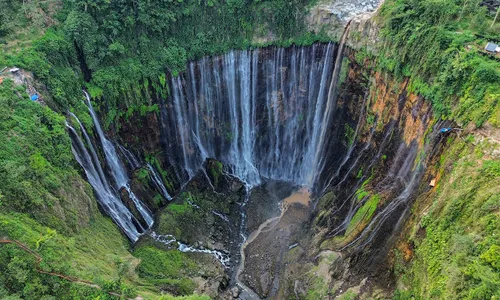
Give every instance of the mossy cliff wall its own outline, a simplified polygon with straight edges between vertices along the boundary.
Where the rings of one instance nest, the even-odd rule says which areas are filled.
[[[475,135],[477,131],[455,131],[445,134],[438,132],[443,127],[457,127],[454,123],[435,116],[430,101],[415,90],[414,81],[408,77],[402,77],[381,66],[385,59],[375,56],[383,49],[378,42],[379,29],[371,19],[357,19],[352,21],[349,29],[347,43],[351,48],[347,50],[344,58],[337,107],[330,124],[328,142],[325,147],[329,148],[326,167],[321,174],[320,186],[316,192],[319,199],[310,231],[314,246],[308,250],[312,259],[316,254],[335,253],[336,259],[327,263],[332,267],[325,280],[332,284],[321,285],[322,293],[341,294],[350,289],[359,292],[359,287],[366,287],[367,293],[377,292],[380,287],[390,285],[383,293],[390,294],[395,283],[394,268],[401,268],[398,272],[415,276],[412,270],[394,264],[400,254],[392,248],[396,244],[410,254],[414,245],[406,243],[407,235],[400,236],[399,232],[404,228],[414,226],[406,221],[410,215],[418,219],[418,213],[413,208],[419,207],[424,196],[433,192],[430,183],[434,178],[439,183],[437,167],[440,155],[454,142],[461,143],[468,134]],[[172,109],[163,101],[167,88],[148,87],[150,95],[150,107],[158,107],[150,112],[132,111],[128,120],[120,122],[117,138],[143,156],[158,162],[171,181],[172,191],[177,191],[180,186],[179,170],[168,160],[168,141],[162,138],[160,117],[162,109]],[[315,292],[314,281],[305,288]],[[157,87],[166,79],[159,78]],[[410,283],[408,289],[415,289]],[[405,254],[407,261],[411,255]],[[308,273],[306,269],[299,274]]]
[[[490,21],[478,1],[386,1],[388,6],[378,18],[358,17],[350,22],[347,45],[352,48],[345,55],[337,109],[330,123],[327,162],[316,192],[318,200],[307,236],[294,253],[306,253],[297,261],[305,267],[289,277],[282,293],[313,299],[342,294],[347,298],[362,293],[390,295],[397,285],[396,297],[486,299],[499,296],[499,200],[498,131],[500,108],[498,101],[498,61],[481,52],[486,39],[498,40],[498,23],[484,28],[482,20]],[[22,87],[15,87],[10,80],[4,80],[0,89],[2,142],[0,236],[19,240],[44,256],[43,268],[99,283],[105,290],[73,284],[36,271],[34,258],[14,246],[1,246],[0,297],[13,294],[23,298],[97,296],[112,290],[127,296],[136,295],[130,286],[137,286],[141,295],[158,296],[159,288],[178,294],[191,293],[196,287],[189,278],[176,278],[178,269],[186,269],[185,277],[203,274],[186,255],[171,255],[146,245],[135,254],[145,262],[138,268],[139,261],[130,254],[129,245],[111,221],[98,212],[96,201],[71,155],[70,144],[64,130],[64,117],[37,103],[32,103]],[[1,63],[20,66],[32,70],[41,82],[39,91],[49,105],[59,111],[72,109],[89,129],[92,125],[81,96],[81,86],[85,85],[97,101],[109,135],[158,168],[170,193],[179,192],[181,184],[180,172],[168,159],[169,141],[162,137],[160,113],[170,105],[161,101],[168,92],[165,83],[165,65],[175,72],[184,69],[187,59],[249,46],[254,28],[238,18],[237,12],[245,6],[241,1],[230,7],[211,1],[178,24],[172,19],[159,35],[125,26],[127,9],[117,10],[118,1],[87,9],[85,3],[76,1],[68,7],[72,13],[55,18],[57,25],[31,45],[31,36],[25,49],[19,49],[16,33],[7,37],[9,45],[0,56]],[[309,44],[318,38],[307,34],[301,37],[304,28],[292,19],[282,25],[283,18],[274,18],[272,22],[285,40],[277,43],[289,46],[293,40]],[[219,47],[218,27],[213,27],[204,35],[203,27],[213,20],[197,23],[198,32],[185,24],[223,6],[219,14],[234,14],[219,26],[226,26],[223,47]],[[145,168],[134,170],[133,187],[154,211],[166,204],[159,201],[145,176]],[[256,19],[246,15],[253,25],[278,11],[280,16],[287,11],[280,7],[287,1],[278,1],[268,9],[264,6]],[[326,27],[315,27],[316,32],[340,36],[342,25],[329,32],[330,21],[317,14]],[[163,2],[181,16],[186,11],[188,2]],[[233,43],[230,37],[238,28],[226,24],[246,25],[246,33]],[[268,28],[256,27],[264,36],[258,43],[277,39]],[[464,127],[447,134],[439,134],[441,127],[457,127],[452,120]],[[118,21],[108,29],[103,24],[112,11]],[[169,267],[156,263],[156,257],[174,261]],[[148,19],[154,25],[165,26],[164,18]],[[290,7],[295,12],[306,4],[300,0]],[[164,38],[173,29],[176,42]],[[141,13],[156,13],[155,9],[146,6]],[[202,49],[207,39],[212,46],[208,52]],[[141,39],[131,37],[132,32],[140,33]],[[20,3],[10,15],[14,16],[20,9]],[[114,32],[116,39],[107,39]]]
[[[356,50],[349,54],[347,78],[341,88],[340,104],[349,106],[350,117],[340,123],[347,124],[344,143],[353,145],[348,151],[349,156],[329,161],[331,168],[323,175],[329,184],[316,209],[316,215],[311,230],[317,232],[312,243],[318,246],[308,250],[315,263],[300,269],[299,274],[309,274],[301,279],[290,279],[288,293],[292,294],[302,290],[305,298],[313,299],[335,295],[349,298],[357,296],[435,299],[484,299],[498,296],[500,289],[498,278],[498,246],[494,241],[498,231],[498,182],[500,176],[496,162],[499,153],[497,115],[483,111],[484,117],[490,120],[478,129],[477,124],[470,121],[476,113],[473,109],[462,117],[455,118],[457,123],[442,120],[447,116],[436,117],[430,100],[415,89],[415,77],[401,76],[388,71],[385,58],[378,55],[388,50],[380,41],[380,18],[362,18],[351,21],[347,43]],[[451,114],[457,116],[465,100],[459,100],[453,108]],[[439,133],[440,128],[456,128],[450,133]],[[336,148],[337,139],[330,146]],[[498,110],[498,105],[493,104],[493,110]],[[324,275],[326,265],[329,271]]]
[[[447,124],[434,118],[430,104],[424,98],[409,92],[407,80],[397,81],[390,74],[376,70],[374,61],[349,48],[344,58],[336,109],[333,115],[327,147],[326,166],[315,189],[316,200],[314,213],[298,247],[285,255],[290,266],[283,266],[279,295],[283,297],[295,295],[309,299],[345,294],[351,288],[358,294],[361,287],[366,294],[380,292],[387,296],[391,294],[391,288],[386,289],[394,280],[391,271],[392,266],[388,254],[418,195],[428,190],[429,175],[427,169],[447,145],[447,136],[439,133],[439,129]],[[384,290],[379,292],[380,286],[384,286]]]
[[[334,277],[337,281],[337,287],[330,286],[330,293],[336,293],[359,284],[363,278],[370,277],[369,285],[378,280],[392,281],[391,267],[387,256],[394,242],[394,238],[404,224],[412,205],[419,194],[428,190],[429,175],[425,172],[446,145],[447,135],[438,133],[440,128],[452,124],[434,119],[430,104],[422,97],[410,92],[408,88],[408,79],[398,80],[386,72],[377,70],[374,60],[358,51],[347,48],[343,61],[337,105],[331,121],[328,135],[326,164],[315,192],[318,198],[315,215],[311,222],[308,240],[312,239],[311,247],[307,251],[311,257],[326,251],[336,251],[341,258],[332,262],[334,270],[325,281],[331,282]],[[120,125],[119,137],[136,152],[146,156],[150,155],[156,158],[165,170],[177,171],[168,161],[168,145],[162,144],[160,117],[161,109],[170,109],[169,104],[162,101],[160,92],[153,104],[158,106],[160,110],[142,115],[136,113]],[[138,136],[143,137],[146,142],[142,143]],[[308,273],[305,269],[297,274]],[[347,281],[346,273],[350,275]]]

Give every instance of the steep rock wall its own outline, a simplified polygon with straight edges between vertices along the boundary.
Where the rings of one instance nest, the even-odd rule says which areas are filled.
[[[379,0],[322,0],[312,7],[309,10],[306,20],[308,29],[316,33],[325,33],[330,37],[338,40],[342,35],[347,24],[353,20],[367,20],[375,10],[376,11],[383,1]]]
[[[318,183],[315,187],[315,209],[309,223],[302,225],[302,230],[294,234],[293,240],[299,240],[298,244],[280,254],[278,260],[268,265],[254,266],[260,273],[246,272],[245,280],[263,296],[279,299],[295,296],[301,298],[318,299],[331,295],[340,295],[353,288],[359,295],[361,288],[366,294],[381,293],[388,296],[392,289],[380,290],[380,286],[391,286],[394,282],[391,271],[392,266],[387,256],[417,196],[429,190],[428,183],[433,175],[427,172],[427,166],[433,164],[445,145],[447,137],[438,133],[438,129],[446,124],[433,120],[431,108],[424,99],[407,91],[407,81],[398,82],[386,74],[376,72],[370,60],[356,60],[356,51],[348,50],[344,62],[344,74],[341,79],[336,111],[332,115],[326,153],[326,163]],[[266,274],[265,280],[259,282],[259,273]],[[278,247],[271,242],[268,248]]]
[[[396,234],[403,224],[411,206],[418,194],[428,189],[429,176],[425,172],[426,166],[433,161],[447,137],[436,132],[444,124],[433,119],[430,105],[422,98],[407,91],[408,81],[397,82],[388,74],[376,72],[372,61],[357,57],[357,51],[348,49],[343,61],[337,105],[330,121],[325,147],[325,167],[320,175],[315,191],[317,199],[316,210],[307,235],[304,240],[312,240],[311,247],[305,243],[300,245],[306,255],[299,259],[308,261],[319,253],[338,253],[338,258],[328,263],[334,268],[326,274],[326,281],[337,278],[337,286],[330,286],[328,291],[341,294],[340,281],[348,288],[359,284],[363,278],[373,276],[368,283],[380,279],[380,274],[388,275],[382,280],[393,280],[388,272],[387,255]],[[170,139],[159,141],[165,137],[160,129],[159,112],[142,116],[134,116],[131,122],[121,124],[120,137],[138,153],[151,154],[161,162],[162,167],[177,172],[169,157],[172,147],[180,146]],[[172,102],[163,102],[160,92],[156,97],[161,110],[172,110]],[[288,284],[282,284],[281,293],[291,293]],[[183,176],[175,176],[178,187]],[[308,289],[315,289],[307,283],[300,282]],[[282,278],[283,282],[290,282],[294,276],[289,279]],[[276,277],[287,274],[286,269]],[[298,274],[305,274],[308,270],[301,270]],[[136,137],[129,137],[132,132]]]

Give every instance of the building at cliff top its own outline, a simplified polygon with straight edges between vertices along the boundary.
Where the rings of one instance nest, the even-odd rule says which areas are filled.
[[[490,42],[486,45],[485,50],[491,53],[500,53],[500,46],[494,43]]]

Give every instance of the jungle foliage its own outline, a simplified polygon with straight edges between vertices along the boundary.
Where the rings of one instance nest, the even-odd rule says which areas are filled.
[[[71,177],[79,175],[74,168],[74,161],[70,145],[70,140],[65,130],[64,117],[56,113],[47,107],[31,101],[22,86],[15,86],[12,80],[6,78],[0,86],[0,183],[0,208],[3,210],[30,213],[36,218],[37,210],[55,205],[62,196],[61,190],[65,182],[70,181]],[[53,225],[59,229],[64,231],[66,224],[61,222]],[[47,220],[42,218],[40,221],[47,224]]]
[[[303,19],[306,12],[305,6],[312,0],[266,0],[209,0],[195,1],[191,0],[167,1],[150,0],[146,1],[107,1],[61,0],[62,9],[54,17],[57,24],[47,29],[42,37],[34,40],[32,47],[17,49],[19,53],[0,55],[0,64],[15,65],[31,70],[46,84],[55,101],[51,105],[60,111],[66,109],[81,101],[81,87],[85,84],[94,97],[103,97],[105,103],[101,103],[108,119],[106,125],[122,116],[127,109],[148,105],[148,83],[161,81],[160,77],[167,72],[175,74],[185,69],[187,61],[206,55],[220,54],[230,49],[243,49],[270,41],[285,45],[296,43],[311,43],[319,37],[306,33]],[[21,14],[22,8],[17,4],[8,6],[11,12]]]
[[[20,241],[43,259],[38,265],[36,257],[14,244],[0,244],[0,298],[5,299],[117,299],[121,298],[109,295],[108,292],[113,292],[126,297],[134,297],[137,292],[128,285],[134,278],[130,274],[130,262],[133,258],[126,249],[125,242],[116,226],[108,219],[101,216],[93,220],[89,226],[83,229],[76,235],[69,237],[40,224],[25,214],[1,211],[0,216],[0,236]],[[101,289],[73,282],[48,274],[41,274],[38,270],[60,274],[92,281],[99,285]]]
[[[16,86],[10,79],[0,84],[0,236],[19,240],[44,257],[43,268],[94,281],[104,287],[101,291],[38,273],[32,256],[12,245],[0,246],[0,298],[56,299],[109,298],[108,290],[132,298],[137,292],[128,285],[150,288],[164,277],[183,294],[193,291],[192,282],[173,279],[177,270],[184,267],[179,253],[164,253],[152,248],[144,248],[134,254],[144,261],[138,268],[140,280],[127,262],[136,259],[127,251],[128,245],[110,220],[101,216],[87,201],[95,204],[90,187],[77,173],[62,115],[53,111],[74,110],[85,124],[91,122],[83,114],[81,87],[85,86],[92,95],[100,98],[101,115],[107,116],[106,125],[137,112],[144,113],[157,111],[146,92],[152,86],[165,93],[165,73],[177,74],[184,69],[188,60],[224,52],[232,48],[241,49],[265,44],[273,39],[277,45],[307,44],[322,38],[306,33],[303,21],[305,8],[311,0],[151,0],[139,1],[69,0],[25,1],[0,0],[0,70],[5,66],[17,66],[31,71],[47,88],[45,95],[50,108],[30,101],[24,89]],[[500,25],[490,26],[492,17],[477,0],[387,0],[381,12],[385,45],[378,57],[379,67],[402,78],[411,77],[410,89],[431,101],[438,116],[481,125],[487,121],[500,127],[499,61],[481,51],[487,40],[500,41]],[[499,243],[495,237],[499,234],[498,161],[485,160],[480,167],[474,167],[475,159],[457,160],[456,179],[440,192],[429,217],[421,221],[428,238],[424,240],[415,239],[417,259],[403,275],[409,289],[399,291],[400,297],[420,295],[424,298],[458,298],[481,299],[499,297]],[[186,203],[169,208],[172,215],[181,215],[190,209]],[[377,199],[371,198],[364,210],[370,214]],[[219,168],[214,168],[211,175],[218,176]],[[92,213],[82,219],[83,211]],[[158,265],[172,263],[159,270]],[[359,214],[354,220],[364,220]]]
[[[91,94],[103,100],[98,103],[108,126],[119,117],[128,117],[137,112],[142,115],[158,111],[158,107],[149,103],[144,91],[152,87],[165,96],[165,73],[178,73],[184,69],[187,61],[201,56],[221,53],[231,48],[247,48],[254,44],[253,37],[258,36],[280,41],[285,45],[293,42],[310,43],[315,38],[304,34],[303,17],[307,0],[245,1],[92,1],[72,0],[22,1],[2,0],[0,6],[0,69],[4,78],[11,76],[3,68],[15,66],[31,71],[47,90],[39,89],[48,107],[31,101],[23,86],[19,86],[9,79],[2,79],[0,87],[0,237],[20,240],[43,257],[43,269],[78,277],[98,283],[104,290],[83,286],[37,272],[35,258],[13,245],[0,246],[0,297],[40,299],[109,298],[108,290],[131,298],[137,293],[127,286],[131,283],[150,289],[148,282],[158,283],[157,272],[147,259],[166,254],[150,255],[145,249],[135,254],[145,261],[137,270],[138,275],[124,263],[133,260],[123,237],[110,221],[99,214],[90,186],[82,180],[71,151],[70,140],[65,129],[65,118],[60,112],[72,109],[89,129],[91,122],[82,99],[81,87],[85,85]],[[194,284],[188,280],[178,280],[173,269],[168,285],[179,294],[191,294]],[[136,283],[138,277],[145,282]]]
[[[495,145],[485,141],[477,142],[479,146],[473,147],[474,139],[467,142],[453,141],[454,145],[443,155],[439,164],[441,178],[436,188],[436,193],[426,201],[431,201],[422,205],[428,208],[410,234],[410,242],[414,247],[414,258],[407,263],[398,255],[395,271],[402,284],[396,294],[394,299],[498,299],[500,295],[500,241],[497,237],[500,233],[500,219],[498,215],[500,208],[500,162],[488,156]],[[445,169],[454,170],[446,173]]]
[[[392,73],[401,78],[410,77],[410,91],[419,93],[432,103],[437,116],[452,118],[465,124],[473,121],[478,127],[488,120],[497,125],[500,118],[498,102],[500,98],[500,60],[484,52],[484,47],[488,41],[500,41],[500,24],[491,25],[494,15],[483,5],[481,0],[393,0],[385,2],[380,14],[383,25],[382,32],[385,44],[379,56],[379,67]]]

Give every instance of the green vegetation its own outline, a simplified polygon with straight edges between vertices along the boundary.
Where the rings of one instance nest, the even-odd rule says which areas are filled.
[[[320,248],[323,249],[336,249],[345,245],[354,239],[370,222],[382,199],[380,195],[372,192],[368,186],[374,175],[372,172],[372,175],[362,183],[361,187],[358,188],[354,194],[355,200],[360,206],[351,219],[343,235],[338,235],[327,239],[322,242]],[[333,193],[328,193],[321,198],[318,206],[321,210],[314,222],[317,225],[321,226],[330,216],[330,210],[327,208],[335,198]],[[360,169],[357,175],[358,180],[363,177],[362,171],[364,170]]]
[[[348,57],[344,57],[342,61],[341,71],[340,72],[339,76],[339,80],[338,84],[341,85],[344,83],[347,78],[348,74],[349,66],[351,62],[350,61]]]
[[[348,291],[341,295],[339,299],[340,300],[352,300],[356,299],[358,295],[353,291],[348,290]]]
[[[98,1],[76,0],[22,1],[4,0],[0,2],[0,71],[5,66],[18,66],[34,73],[37,87],[48,106],[30,101],[25,89],[6,77],[0,84],[0,237],[19,240],[43,258],[39,268],[95,282],[103,289],[70,282],[55,276],[40,273],[34,256],[13,244],[0,245],[0,298],[52,299],[115,298],[107,293],[113,292],[125,297],[156,297],[161,289],[180,295],[191,294],[197,286],[189,277],[200,275],[193,257],[173,250],[160,250],[149,245],[138,247],[131,256],[129,246],[113,222],[100,214],[91,189],[78,172],[61,112],[73,111],[89,129],[91,120],[82,102],[81,87],[85,87],[97,101],[96,108],[105,119],[104,124],[119,130],[119,122],[160,112],[155,97],[167,98],[167,73],[176,74],[184,70],[187,61],[206,55],[216,55],[231,49],[242,49],[273,44],[282,46],[310,44],[325,37],[306,33],[304,21],[305,8],[311,0],[152,1]],[[378,55],[377,68],[398,79],[410,78],[409,90],[423,96],[432,103],[436,116],[478,126],[487,122],[500,127],[500,62],[482,51],[486,41],[500,41],[500,23],[491,25],[493,17],[478,0],[387,0],[381,11],[382,33],[385,42]],[[407,268],[397,268],[403,286],[396,294],[396,298],[418,297],[422,298],[493,299],[500,297],[499,189],[500,164],[497,158],[483,157],[483,145],[470,149],[470,137],[465,143],[459,142],[440,163],[440,167],[453,167],[453,172],[443,177],[428,213],[419,223],[425,232],[425,239],[415,232],[411,237],[416,249],[414,259]],[[190,242],[204,241],[208,234],[200,229],[217,218],[211,210],[229,215],[238,199],[236,194],[221,200],[220,196],[204,191],[194,190],[183,195],[164,210],[160,218],[159,230]],[[327,242],[338,245],[347,241],[369,222],[382,198],[365,189],[369,178],[355,194],[360,206],[343,236]],[[319,278],[312,282],[308,297],[314,299],[325,296],[329,285]],[[153,154],[146,159],[157,169],[169,190],[174,190],[170,174],[161,168],[160,162]],[[221,182],[223,165],[214,161],[208,170],[216,189]],[[345,138],[349,146],[354,142],[354,129],[345,124]],[[320,202],[321,209],[330,206],[336,196],[328,193]],[[361,49],[355,55],[356,62],[363,62],[371,54]],[[147,182],[148,171],[142,168],[137,174],[139,181]],[[316,218],[318,223],[328,219],[327,211]],[[366,121],[371,127],[375,121],[375,115],[368,115]],[[208,298],[195,295],[179,298],[189,300]],[[341,81],[347,78],[347,68],[342,68]],[[360,168],[357,178],[365,176]],[[166,295],[160,299],[174,299]]]
[[[161,164],[158,158],[154,155],[150,154],[146,154],[146,161],[150,163],[158,172],[161,177],[162,181],[165,185],[168,190],[173,191],[174,187],[171,182],[173,181],[171,177],[176,175],[169,174],[166,170],[164,170],[161,166]],[[149,170],[148,173],[149,175]]]
[[[178,197],[161,212],[158,222],[156,232],[160,234],[172,234],[178,239],[188,244],[194,244],[200,241],[206,241],[212,231],[211,226],[220,218],[214,215],[213,211],[223,214],[228,215],[237,213],[238,209],[236,202],[240,201],[240,195],[237,193],[229,193],[223,196],[216,193],[204,182],[196,182]]]
[[[149,171],[146,167],[142,167],[144,168],[141,168],[137,171],[136,172],[137,175],[136,175],[138,179],[142,184],[146,184],[150,175],[149,176]]]
[[[199,295],[195,295],[180,297],[175,297],[167,295],[164,295],[157,299],[162,300],[210,300],[210,298],[209,296]]]
[[[75,168],[76,164],[71,153],[70,140],[65,130],[64,118],[47,107],[31,101],[25,91],[25,87],[16,86],[12,80],[6,78],[0,86],[0,238],[19,240],[42,257],[41,269],[95,282],[101,286],[101,290],[37,272],[35,257],[13,244],[0,244],[0,299],[9,296],[30,299],[40,299],[51,296],[60,299],[79,299],[83,297],[101,297],[109,300],[108,291],[131,296],[136,293],[126,285],[135,279],[121,272],[126,272],[125,263],[133,258],[127,251],[128,244],[114,224],[108,219],[101,216],[89,185],[82,180]]]
[[[356,179],[361,179],[363,175],[363,168],[361,167],[358,171],[357,176],[356,174]]]
[[[36,264],[35,257],[13,244],[0,245],[0,294],[1,298],[11,295],[29,299],[39,299],[50,296],[60,299],[79,299],[84,295],[88,296],[110,298],[106,291],[111,291],[129,296],[133,296],[137,293],[126,284],[135,281],[128,264],[133,258],[126,249],[126,242],[114,224],[108,219],[99,217],[92,221],[89,227],[82,229],[80,233],[71,237],[64,236],[49,228],[41,225],[24,214],[8,213],[0,213],[0,236],[21,241],[43,258],[39,268],[45,270],[92,281],[104,288],[101,290],[78,284],[53,276],[39,273],[35,270]]]
[[[16,86],[11,79],[4,79],[0,87],[0,238],[20,241],[42,257],[40,269],[93,282],[101,287],[101,289],[68,281],[55,276],[39,273],[34,255],[28,253],[15,244],[0,244],[0,298],[25,299],[115,299],[107,292],[112,292],[128,297],[134,297],[138,294],[147,298],[156,298],[159,291],[153,288],[156,281],[147,276],[139,278],[135,266],[139,261],[128,252],[129,244],[112,221],[99,213],[90,185],[83,180],[76,169],[77,164],[72,155],[69,137],[65,129],[65,118],[48,107],[31,101],[23,86]],[[180,290],[192,291],[192,285],[179,280]],[[86,113],[80,113],[82,122],[90,122]],[[198,295],[191,299],[207,299]],[[77,105],[74,110],[83,111]]]
[[[180,204],[172,204],[167,207],[167,211],[171,213],[176,217],[181,216],[189,212],[191,212],[192,208],[188,203],[187,201]]]
[[[319,212],[314,221],[315,226],[325,226],[325,222],[327,222],[328,218],[330,215],[331,210],[329,209],[333,204],[336,198],[333,192],[327,192],[323,197],[318,200],[318,212]]]
[[[364,200],[364,198],[370,195],[370,193],[367,189],[367,185],[369,184],[373,177],[373,175],[372,175],[362,183],[361,187],[357,190],[356,190],[355,194],[357,199],[357,202]],[[358,176],[358,179],[362,177],[363,176]],[[360,169],[361,175],[362,173],[362,169]],[[358,171],[358,175],[360,174]]]
[[[311,283],[310,281],[310,286],[308,287],[307,294],[305,298],[306,299],[308,300],[323,299],[328,295],[328,286],[324,279],[320,277],[316,277]]]
[[[362,187],[358,189],[355,193],[357,200],[357,202],[361,201],[366,197],[370,195],[370,192],[365,190],[364,187],[364,185],[362,185]]]
[[[382,34],[386,43],[379,55],[378,67],[385,70],[401,78],[410,77],[410,91],[418,93],[430,101],[437,116],[452,118],[465,124],[473,121],[478,127],[488,120],[498,126],[500,109],[498,104],[500,85],[500,62],[482,51],[488,40],[500,41],[500,24],[490,27],[493,17],[492,13],[488,14],[485,6],[480,5],[481,0],[450,1],[446,0],[389,0],[383,5],[380,15],[383,25]]]
[[[172,235],[180,242],[200,248],[213,249],[214,243],[221,243],[227,248],[233,238],[231,229],[225,226],[226,221],[213,213],[216,212],[225,214],[229,217],[234,216],[239,216],[239,205],[235,202],[241,199],[239,193],[216,193],[206,181],[204,176],[196,176],[194,180],[184,188],[187,189],[173,200],[170,204],[160,211],[154,230],[158,235]],[[174,295],[190,295],[204,285],[203,281],[220,280],[224,275],[224,269],[222,265],[214,262],[215,258],[211,255],[200,253],[183,253],[178,251],[175,243],[167,246],[147,237],[139,242],[135,247],[134,256],[142,260],[137,269],[140,278],[154,285],[157,291],[167,291]],[[204,288],[204,293],[214,296],[215,291],[210,288]]]
[[[498,237],[500,233],[500,220],[498,216],[500,209],[500,161],[483,156],[483,152],[476,149],[495,147],[487,142],[483,142],[475,148],[468,142],[454,141],[454,144],[445,157],[443,167],[453,166],[453,170],[440,180],[436,194],[431,198],[430,209],[421,219],[410,238],[416,247],[414,259],[405,267],[396,268],[404,287],[396,293],[396,299],[408,299],[409,295],[414,295],[419,299],[495,299],[500,297],[500,243]],[[418,233],[420,227],[426,231],[424,235]],[[399,264],[406,265],[400,260]]]
[[[347,146],[349,147],[354,143],[355,135],[355,131],[352,127],[347,124],[344,125],[345,129],[345,134],[344,134],[347,141]]]
[[[134,256],[141,259],[141,262],[136,270],[141,278],[145,278],[156,286],[163,290],[167,290],[174,294],[187,295],[193,293],[196,285],[189,277],[194,277],[195,273],[198,269],[195,262],[190,259],[189,256],[177,250],[164,251],[151,246],[145,246],[134,251]]]
[[[302,279],[307,285],[307,293],[304,298],[304,299],[308,300],[325,299],[332,295],[336,292],[338,285],[333,284],[331,278],[328,274],[329,270],[332,265],[340,256],[334,252],[324,252],[320,254],[319,261],[317,264],[305,264],[301,266],[303,274]]]
[[[0,236],[20,241],[43,258],[39,268],[45,271],[53,272],[93,282],[101,287],[101,289],[68,281],[51,275],[41,274],[36,271],[36,262],[35,257],[13,244],[0,244],[0,298],[4,299],[8,296],[30,299],[78,299],[118,299],[119,297],[109,295],[108,292],[113,292],[126,297],[134,297],[138,294],[146,299],[157,299],[160,287],[174,294],[192,294],[195,284],[188,278],[198,274],[197,264],[187,255],[178,251],[165,251],[149,246],[139,247],[132,255],[128,250],[129,244],[110,219],[100,216],[91,221],[89,226],[82,228],[79,233],[71,236],[65,236],[48,227],[41,225],[25,214],[9,213],[0,213]],[[178,298],[183,299],[206,299],[206,296],[193,296],[193,298]]]
[[[235,1],[144,1],[140,3],[112,1],[89,2],[85,0],[51,0],[50,9],[38,8],[30,2],[23,4],[12,1],[0,2],[2,16],[7,16],[0,25],[0,37],[6,40],[5,52],[0,54],[0,65],[15,65],[33,71],[37,77],[46,84],[53,100],[50,105],[60,110],[76,106],[81,99],[81,86],[86,85],[92,97],[104,97],[97,106],[105,117],[104,126],[108,126],[121,117],[129,118],[133,113],[157,112],[158,107],[151,103],[151,91],[155,90],[160,95],[165,96],[165,72],[176,74],[184,70],[187,61],[206,55],[220,54],[230,49],[243,49],[272,42],[284,46],[295,44],[309,44],[325,37],[306,33],[304,21],[305,8],[312,0]],[[26,47],[15,47],[19,36],[30,42]],[[23,36],[20,29],[9,24],[28,27],[31,35]],[[53,21],[33,26],[33,19],[49,19]],[[30,7],[32,14],[22,14]],[[34,38],[41,33],[42,37]]]
[[[380,195],[375,195],[370,197],[356,213],[352,218],[346,230],[345,236],[349,236],[356,231],[360,231],[360,227],[363,229],[372,217],[374,213],[377,208],[377,206],[380,201]]]
[[[221,162],[217,161],[210,161],[210,165],[209,168],[211,177],[214,182],[213,181],[214,186],[219,186],[219,182],[221,175],[222,177],[223,170],[223,166]]]
[[[375,123],[375,115],[369,112],[368,113],[366,120],[368,125],[373,126]]]
[[[11,79],[6,79],[0,86],[0,183],[0,206],[2,211],[11,211],[24,212],[29,214],[42,224],[48,225],[62,232],[72,232],[78,229],[78,216],[69,216],[65,218],[49,208],[60,205],[69,206],[74,209],[80,204],[72,201],[73,193],[64,189],[65,184],[82,184],[77,180],[78,174],[74,168],[75,164],[71,150],[69,137],[65,131],[64,118],[47,107],[35,103],[30,100],[23,87],[16,87]],[[51,210],[51,214],[43,214],[42,208]],[[91,196],[91,190],[86,188],[85,192]],[[86,196],[80,194],[80,202]]]

